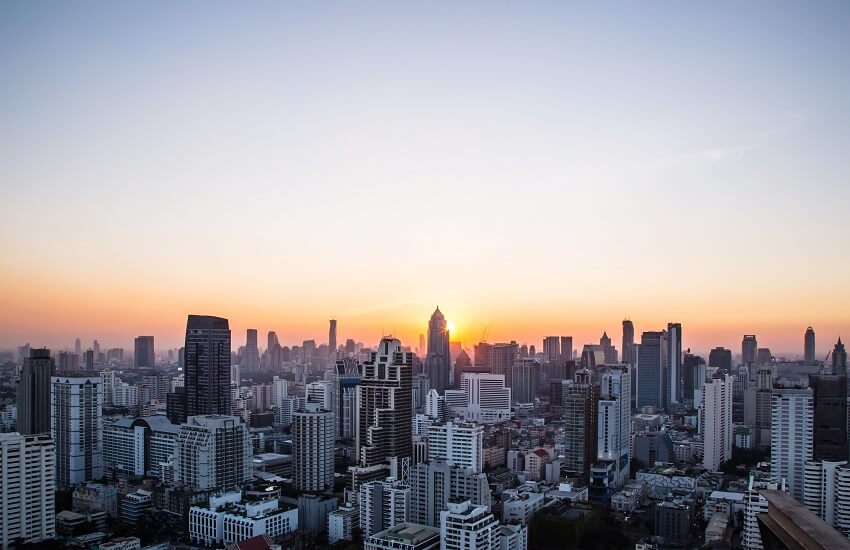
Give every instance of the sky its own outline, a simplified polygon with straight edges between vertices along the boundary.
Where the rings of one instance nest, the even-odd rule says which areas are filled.
[[[801,353],[803,333],[810,324],[818,334],[818,353],[824,355],[840,334],[850,339],[850,225],[846,219],[850,190],[850,5],[846,2],[348,2],[77,2],[7,1],[0,8],[0,345],[72,346],[75,336],[129,349],[134,335],[154,334],[159,348],[180,345],[187,313],[227,316],[239,345],[247,327],[276,331],[284,344],[327,339],[327,319],[338,318],[340,336],[370,343],[391,332],[413,346],[437,304],[456,327],[456,338],[466,343],[514,340],[540,346],[544,335],[573,335],[577,344],[596,341],[605,329],[618,343],[621,320],[628,314],[639,333],[683,322],[684,346],[703,351],[720,344],[738,351],[745,332],[778,352]]]

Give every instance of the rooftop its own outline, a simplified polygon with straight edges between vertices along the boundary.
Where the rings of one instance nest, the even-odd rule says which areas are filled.
[[[400,541],[412,545],[417,545],[433,538],[439,539],[440,534],[440,530],[436,528],[428,526],[410,523],[402,523],[374,535],[371,538],[388,541]]]

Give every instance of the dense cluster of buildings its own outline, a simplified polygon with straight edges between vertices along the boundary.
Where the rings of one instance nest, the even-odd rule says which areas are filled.
[[[480,342],[471,355],[451,341],[447,321],[438,307],[415,351],[389,336],[370,348],[351,340],[337,344],[337,321],[331,320],[327,345],[305,340],[302,346],[282,347],[273,331],[261,351],[256,330],[248,330],[245,346],[233,351],[227,319],[189,315],[183,347],[157,357],[152,336],[137,337],[132,360],[115,350],[101,352],[97,343],[83,354],[79,343],[55,357],[47,350],[23,347],[3,371],[14,381],[18,396],[1,411],[0,547],[60,538],[72,544],[132,547],[140,541],[109,537],[115,522],[139,526],[154,517],[169,526],[170,534],[157,545],[181,542],[214,548],[256,539],[278,543],[352,540],[359,533],[365,548],[525,550],[529,543],[529,525],[537,514],[567,519],[606,509],[639,548],[739,543],[750,550],[782,536],[783,517],[804,517],[813,528],[850,537],[850,485],[847,356],[840,339],[825,362],[816,360],[814,330],[805,331],[803,360],[785,361],[758,347],[756,335],[744,335],[739,363],[727,348],[714,348],[706,361],[683,347],[683,325],[670,322],[664,330],[643,332],[638,343],[632,321],[624,321],[621,350],[606,335],[576,351],[570,336],[546,336],[539,354],[533,345]],[[55,490],[73,493],[71,509],[55,510]]]

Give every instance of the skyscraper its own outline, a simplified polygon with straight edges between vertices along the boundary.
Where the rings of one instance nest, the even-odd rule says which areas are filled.
[[[329,352],[329,359],[332,364],[337,358],[337,321],[334,319],[329,319],[329,338],[328,342]]]
[[[789,494],[799,501],[803,501],[803,484],[805,463],[813,458],[813,391],[808,388],[774,388],[772,393],[771,422],[771,477],[776,481],[786,480]]]
[[[804,337],[804,361],[808,364],[814,364],[816,360],[816,354],[815,333],[812,327],[810,325],[806,330]]]
[[[215,414],[207,415],[191,416],[180,428],[177,438],[175,476],[177,480],[200,489],[228,489],[240,486],[252,477],[252,449],[251,438],[247,427],[239,417]]]
[[[630,396],[631,377],[628,365],[618,365],[610,367],[600,375],[600,399],[598,403],[597,436],[597,462],[593,465],[591,475],[591,490],[596,496],[596,500],[607,500],[612,492],[621,488],[629,478],[631,445],[631,419]],[[597,474],[605,472],[602,476]],[[598,473],[594,475],[593,470]]]
[[[184,372],[186,400],[185,417],[210,414],[231,415],[230,379],[231,375],[231,335],[227,319],[210,316],[188,315],[184,353]],[[185,418],[180,420],[170,419],[176,423],[183,422]]]
[[[155,364],[154,341],[154,336],[139,336],[135,338],[134,345],[134,366],[137,368],[154,368]]]
[[[24,435],[13,432],[0,434],[0,518],[0,548],[11,548],[21,543],[28,544],[35,544],[53,539],[55,532],[55,450],[50,434]]]
[[[702,388],[704,384],[706,375],[705,362],[703,358],[692,354],[689,352],[684,354],[682,365],[682,401],[691,403],[695,406],[699,406],[699,398],[697,394]]]
[[[17,431],[24,435],[43,433],[51,433],[51,409],[50,405],[51,385],[51,378],[54,374],[55,365],[48,349],[31,348],[29,358],[25,359],[20,375],[17,391]]]
[[[631,320],[626,319],[622,321],[622,362],[631,365],[633,364],[635,359],[634,354],[634,327]]]
[[[638,367],[637,378],[638,382],[637,395],[637,408],[649,405],[664,409],[667,405],[667,395],[666,388],[667,378],[666,374],[667,362],[667,336],[664,331],[654,332],[650,331],[642,334],[641,343],[638,352]]]
[[[721,347],[716,347],[709,352],[709,361],[708,366],[713,369],[720,370],[731,373],[732,365],[732,354],[731,350]]]
[[[305,409],[293,414],[292,429],[293,486],[299,491],[314,492],[326,492],[333,491],[334,483],[334,422],[333,413],[317,404],[307,402]]]
[[[582,369],[576,372],[574,381],[565,381],[562,385],[562,397],[564,412],[564,465],[568,470],[588,477],[591,463],[596,459],[596,454],[599,387],[598,383],[592,382],[590,370]]]
[[[756,335],[744,335],[742,342],[742,364],[755,364],[757,360],[757,351],[758,347]]]
[[[602,337],[600,339],[600,346],[602,350],[605,364],[613,364],[618,362],[617,351],[615,347],[611,343],[610,337],[608,337],[607,332],[604,332]]]
[[[567,360],[572,360],[573,356],[573,338],[570,336],[562,336],[561,339],[561,345],[560,345],[562,357]]]
[[[510,343],[497,343],[489,347],[489,364],[492,374],[504,375],[509,387],[510,383],[511,374],[510,370],[514,363],[518,355],[518,347],[515,341]],[[478,364],[478,355],[476,352],[476,364]]]
[[[682,371],[682,328],[681,323],[668,323],[667,330],[667,372],[668,404],[677,404],[682,402],[682,384],[683,380]]]
[[[101,377],[79,377],[55,376],[52,378],[51,409],[52,438],[56,443],[56,483],[60,488],[101,478],[103,474],[102,461],[102,415],[103,393]]]
[[[259,370],[260,364],[260,359],[258,345],[258,336],[257,329],[252,329],[248,328],[246,332],[246,344],[244,349],[244,353],[241,366],[243,371],[248,372],[254,372]]]
[[[809,385],[813,392],[813,404],[814,408],[813,417],[813,456],[814,460],[835,461],[848,460],[848,427],[847,422],[848,416],[847,383],[846,376],[831,374],[810,374],[809,379]]]
[[[431,377],[432,388],[443,394],[450,384],[451,357],[449,340],[450,336],[445,318],[437,306],[429,321],[428,328],[428,347],[425,366],[426,372]]]
[[[78,357],[81,356],[82,352],[81,346],[81,342],[80,338],[76,338],[75,343],[75,353]]]
[[[731,459],[733,438],[732,423],[732,391],[735,378],[729,374],[719,371],[709,380],[704,383],[702,394],[702,402],[700,408],[700,416],[704,445],[703,466],[708,470],[717,471],[721,463]]]
[[[560,338],[556,336],[544,337],[543,344],[543,361],[549,363],[554,362],[562,357],[562,353],[560,349]]]
[[[523,358],[517,360],[510,369],[510,384],[512,400],[518,403],[533,403],[536,397],[540,376],[540,365],[537,360],[529,358]]]
[[[847,353],[844,345],[839,337],[838,341],[834,347],[832,354],[832,369],[834,374],[839,375],[847,375]]]
[[[364,363],[362,380],[358,388],[358,402],[360,415],[356,440],[356,452],[359,465],[363,467],[394,463],[403,470],[412,456],[412,375],[413,353],[401,351],[401,341],[388,337],[381,340],[376,351],[371,352],[370,360]],[[405,480],[402,475],[393,476]]]

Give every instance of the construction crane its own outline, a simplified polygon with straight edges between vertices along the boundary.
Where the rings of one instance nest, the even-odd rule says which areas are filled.
[[[480,342],[485,343],[486,343],[486,335],[489,328],[489,326],[485,326],[482,337],[480,341]]]

